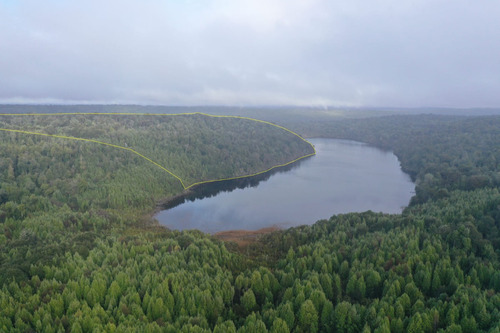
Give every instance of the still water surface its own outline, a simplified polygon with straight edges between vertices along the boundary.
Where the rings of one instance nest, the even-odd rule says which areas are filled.
[[[409,176],[401,171],[399,162],[394,154],[358,142],[329,139],[309,139],[316,149],[317,155],[302,161],[286,172],[276,173],[264,180],[245,188],[228,189],[213,196],[186,202],[161,212],[155,216],[161,224],[175,230],[196,229],[210,233],[221,231],[238,229],[253,230],[273,226],[284,228],[306,224],[312,224],[320,219],[328,219],[331,215],[352,212],[372,211],[390,213],[400,213],[409,202],[415,188]]]

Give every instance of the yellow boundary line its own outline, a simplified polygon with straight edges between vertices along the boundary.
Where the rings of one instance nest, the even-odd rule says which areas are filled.
[[[60,135],[42,133],[19,130],[0,128],[0,131],[20,133],[32,135],[36,135],[81,141],[91,142],[129,151],[141,157],[155,165],[174,177],[181,183],[182,187],[186,190],[194,186],[209,183],[247,178],[263,174],[277,168],[286,166],[305,158],[316,155],[316,152],[314,146],[298,134],[282,126],[266,121],[247,117],[223,115],[214,115],[198,112],[193,112],[191,113],[159,114],[157,113],[36,113],[0,114],[0,116],[43,116],[66,115],[123,115],[146,116],[172,116],[195,115],[199,115],[216,118],[231,118],[248,120],[270,125],[286,131],[298,137],[312,147],[314,152],[310,154],[300,157],[292,161],[279,165],[274,166],[266,170],[256,173],[248,175],[226,178],[196,182],[188,186],[186,186],[181,178],[158,163],[145,156],[131,148],[121,146],[96,140]]]

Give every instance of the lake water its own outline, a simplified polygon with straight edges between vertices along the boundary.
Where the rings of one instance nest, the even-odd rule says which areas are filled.
[[[212,184],[198,190],[208,191],[210,197],[187,200],[177,206],[162,211],[155,216],[160,223],[171,229],[181,230],[188,229],[198,229],[204,232],[213,233],[220,231],[241,229],[252,230],[273,226],[284,228],[306,224],[312,224],[320,219],[326,219],[335,214],[372,210],[376,212],[399,213],[408,203],[415,190],[409,176],[401,171],[399,162],[395,155],[361,143],[351,141],[328,139],[310,139],[316,150],[317,154],[298,163],[286,171],[268,175],[262,180],[257,179],[236,182],[232,184]]]

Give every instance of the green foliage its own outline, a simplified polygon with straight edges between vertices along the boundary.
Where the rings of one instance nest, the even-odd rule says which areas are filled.
[[[297,130],[306,131],[311,136],[331,137],[365,142],[387,150],[393,151],[401,162],[402,169],[409,174],[416,183],[416,196],[412,199],[411,204],[421,203],[433,199],[447,197],[450,191],[457,190],[469,191],[486,187],[500,187],[500,176],[498,172],[500,164],[500,116],[466,117],[428,115],[408,116],[402,115],[359,119],[325,119],[320,123],[298,126]]]
[[[255,310],[257,305],[255,296],[253,291],[251,290],[253,289],[250,289],[246,291],[241,299],[241,302],[244,308],[247,312],[252,312],[250,311]]]
[[[280,318],[276,318],[274,321],[270,331],[272,333],[289,333],[290,331],[285,321]]]
[[[198,114],[191,115],[157,115],[153,116],[141,115],[72,115],[34,116],[0,116],[0,128],[10,129],[95,140],[131,149],[161,165],[181,178],[187,186],[196,182],[248,175],[286,163],[313,152],[312,147],[301,139],[289,132],[268,124],[240,118],[216,118]],[[12,175],[11,169],[17,174],[28,174],[46,166],[49,160],[55,158],[67,164],[52,169],[62,170],[70,162],[71,173],[83,173],[73,186],[86,190],[98,176],[108,179],[110,174],[126,166],[133,166],[132,177],[139,177],[137,168],[147,169],[141,180],[148,181],[149,167],[158,168],[134,153],[123,149],[87,142],[17,133],[2,132],[1,135],[8,141],[7,148],[14,151],[5,156],[19,158],[7,159],[4,163],[8,169],[7,176]],[[25,152],[19,156],[16,151],[20,144],[35,145],[34,149],[40,160],[30,161],[30,156]],[[96,167],[104,169],[92,179],[87,179],[87,173],[94,173]],[[171,178],[164,170],[163,178]],[[125,179],[118,179],[119,184],[125,183]],[[87,156],[81,152],[91,152]],[[222,166],[220,160],[225,162]]]
[[[301,306],[299,312],[298,321],[298,325],[300,330],[306,332],[317,332],[318,328],[318,316],[316,308],[311,300],[306,300]]]
[[[169,231],[147,222],[143,215],[152,210],[158,199],[178,194],[182,189],[176,181],[144,160],[102,146],[1,132],[0,181],[0,331],[5,332],[296,332],[497,332],[500,325],[500,193],[498,189],[499,133],[498,118],[465,118],[420,116],[352,120],[329,124],[321,122],[314,127],[316,133],[364,141],[395,151],[404,167],[417,182],[417,196],[403,214],[393,215],[369,212],[339,215],[313,224],[269,234],[243,252],[258,253],[273,258],[265,261],[230,250],[222,242],[196,231]],[[28,122],[0,119],[4,126],[27,126],[36,131],[95,138],[133,147],[163,163],[174,162],[194,180],[253,171],[299,152],[295,147],[281,155],[276,152],[287,140],[246,123],[226,122],[197,116],[176,121],[150,117],[97,118],[80,116],[76,118],[44,119]],[[245,133],[244,140],[260,135],[267,148],[240,144],[231,158],[250,157],[213,169],[210,165],[232,150],[224,144],[237,139],[234,132],[225,138],[218,132],[229,128]],[[206,142],[214,135],[215,147],[206,148]],[[262,152],[262,157],[251,156],[254,149]]]

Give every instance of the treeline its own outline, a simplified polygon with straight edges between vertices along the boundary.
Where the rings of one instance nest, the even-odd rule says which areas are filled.
[[[183,188],[179,181],[152,163],[128,151],[94,143],[19,133],[0,131],[0,283],[13,278],[19,281],[30,276],[29,268],[32,263],[57,261],[67,250],[86,255],[100,234],[108,234],[110,228],[133,224],[145,219],[144,215],[154,210],[159,200],[181,193]],[[274,165],[288,162],[313,151],[311,146],[296,136],[273,126],[248,120],[229,118],[212,118],[204,116],[114,116],[53,115],[47,116],[0,116],[0,128],[15,129],[34,132],[93,139],[134,149],[173,171],[182,177],[186,186],[193,182],[250,174],[265,170]]]
[[[319,136],[361,141],[380,148],[393,151],[399,158],[403,170],[411,176],[416,183],[416,194],[411,203],[421,203],[431,199],[446,197],[453,190],[463,190],[468,191],[485,187],[494,188],[500,186],[500,130],[500,116],[465,117],[428,115],[417,116],[392,116],[356,119],[334,119],[322,118],[320,122],[312,119],[300,124],[295,124],[293,129],[312,137]]]
[[[35,263],[30,266],[30,278],[19,283],[5,283],[0,294],[3,315],[0,324],[5,331],[70,331],[74,332],[113,331],[256,332],[325,331],[348,332],[497,332],[500,324],[500,271],[498,267],[498,257],[486,235],[477,229],[488,228],[487,221],[499,217],[500,193],[496,190],[477,190],[471,194],[472,202],[458,191],[450,196],[458,205],[449,208],[442,202],[428,203],[401,215],[376,214],[371,212],[336,216],[310,226],[295,228],[268,236],[260,246],[267,246],[266,251],[283,252],[282,258],[271,267],[257,267],[239,254],[229,252],[224,245],[198,232],[170,232],[163,230],[129,230],[123,234],[98,239],[94,247],[86,256],[68,251],[60,263]],[[498,233],[498,225],[484,231]]]
[[[266,170],[274,166],[286,163],[313,152],[313,148],[297,136],[271,125],[246,119],[230,118],[217,118],[201,115],[153,115],[50,115],[48,116],[0,116],[0,128],[4,128],[91,139],[131,148],[165,167],[183,180],[186,186],[196,182],[242,176]],[[17,138],[23,134],[11,137],[23,143],[40,142],[41,138]],[[133,154],[121,151],[120,155],[124,159],[136,158]],[[71,144],[66,142],[61,145]]]
[[[15,332],[408,332],[500,332],[500,193],[495,178],[498,174],[498,117],[468,118],[421,116],[417,117],[389,117],[301,125],[326,136],[364,141],[395,152],[404,167],[417,182],[417,197],[402,214],[393,215],[369,212],[339,215],[315,224],[272,233],[243,250],[196,231],[175,232],[147,223],[139,213],[159,195],[180,190],[174,181],[155,187],[159,179],[148,180],[157,169],[144,169],[141,159],[127,159],[127,163],[102,147],[89,147],[82,151],[85,168],[66,155],[79,148],[68,143],[57,147],[55,157],[39,148],[46,144],[48,149],[58,143],[57,139],[43,139],[26,147],[8,142],[21,138],[9,133],[1,143],[10,150],[2,150],[0,225],[4,231],[0,239],[0,331]],[[122,185],[118,178],[140,181],[142,199],[151,185],[150,202],[120,198]],[[99,176],[84,172],[96,164],[112,170]],[[122,144],[131,142],[128,135],[136,130],[123,128]],[[52,177],[39,179],[39,170],[52,170]],[[444,176],[454,167],[459,175],[453,180]],[[3,152],[17,161],[10,168]],[[474,176],[488,179],[483,182],[472,182]],[[109,188],[108,195],[98,195],[102,188]],[[34,165],[28,162],[33,155],[37,161]],[[78,174],[88,183],[81,184]]]
[[[301,299],[299,304],[310,298],[314,305],[316,324],[322,331],[356,332],[361,331],[390,332],[474,332],[487,331],[496,332],[500,327],[500,274],[498,256],[500,205],[500,194],[498,190],[483,189],[468,193],[453,191],[449,198],[411,208],[401,215],[376,214],[371,212],[335,216],[328,220],[320,221],[312,226],[291,229],[282,233],[268,236],[266,242],[271,250],[283,253],[284,259],[280,260],[275,274],[285,290],[280,305],[290,300],[290,306],[297,311],[297,298]]]

